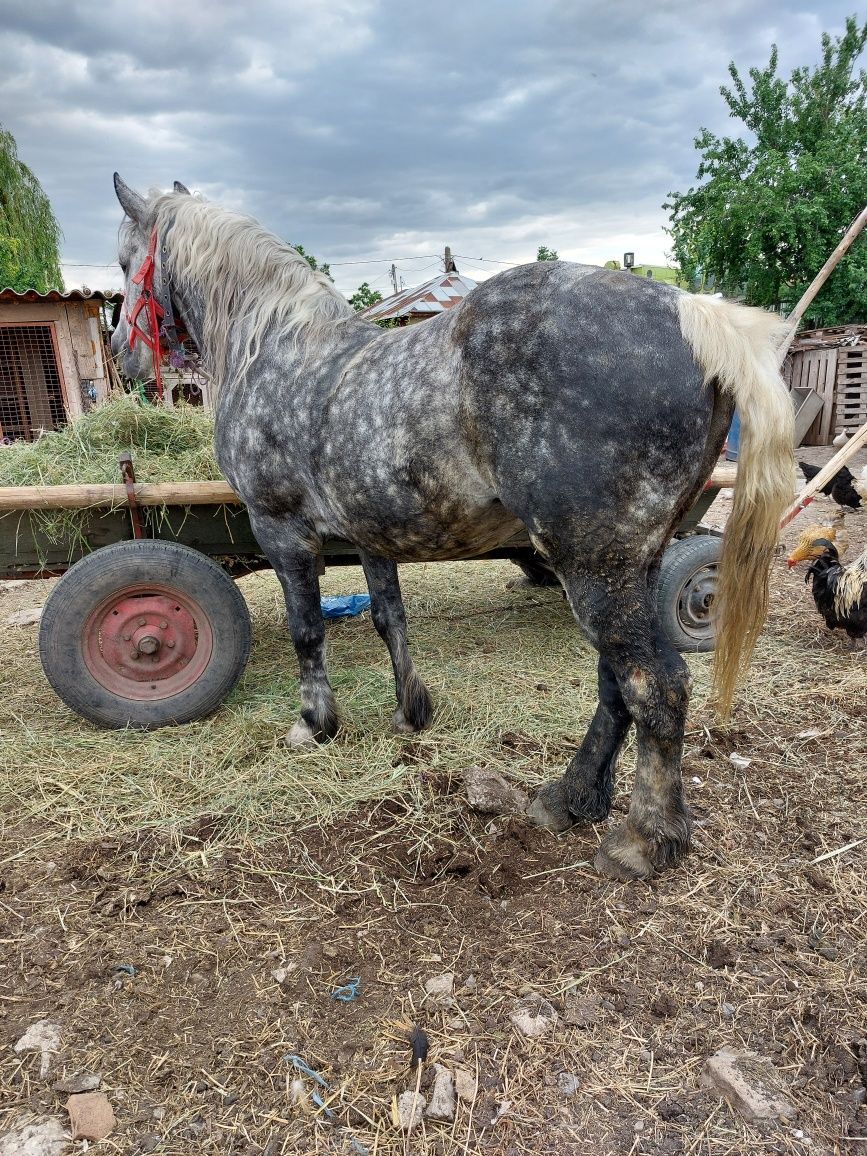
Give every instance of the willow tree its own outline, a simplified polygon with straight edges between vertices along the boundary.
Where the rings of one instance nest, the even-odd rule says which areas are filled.
[[[61,234],[48,199],[35,175],[18,157],[15,139],[0,125],[0,288],[10,287],[18,291],[33,289],[43,293],[51,289],[63,289],[58,248]]]
[[[734,63],[728,67],[733,85],[720,90],[731,117],[741,125],[738,135],[719,137],[704,128],[694,142],[700,154],[697,176],[700,183],[684,193],[671,193],[667,204],[674,255],[685,279],[700,287],[713,284],[727,295],[741,297],[748,303],[772,308],[793,306],[867,200],[867,75],[857,67],[867,41],[867,27],[850,16],[841,37],[822,36],[820,62],[814,67],[797,67],[787,81],[777,75],[778,52],[774,45],[767,66],[742,75]],[[867,320],[867,240],[862,239],[842,260],[810,310],[812,321],[825,325]]]

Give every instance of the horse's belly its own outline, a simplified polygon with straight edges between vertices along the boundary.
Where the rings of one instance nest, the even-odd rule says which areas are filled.
[[[342,524],[338,535],[346,538],[365,551],[404,562],[469,558],[486,553],[501,546],[522,529],[522,523],[496,502],[481,508],[452,509],[438,513],[427,511],[404,518],[383,517],[368,511],[357,511]]]

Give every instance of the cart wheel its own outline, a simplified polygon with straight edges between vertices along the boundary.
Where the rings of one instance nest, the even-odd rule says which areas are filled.
[[[674,542],[666,548],[661,565],[657,597],[657,607],[661,623],[669,639],[678,650],[685,652],[708,652],[715,647],[715,626],[712,605],[717,585],[722,542],[721,538],[711,534],[701,534]]]
[[[72,709],[96,725],[112,728],[130,726],[150,729],[187,722],[210,714],[224,701],[244,669],[250,651],[251,629],[248,608],[235,584],[216,563],[196,550],[160,539],[121,542],[84,557],[60,579],[45,603],[39,631],[40,657],[47,679],[60,698]]]

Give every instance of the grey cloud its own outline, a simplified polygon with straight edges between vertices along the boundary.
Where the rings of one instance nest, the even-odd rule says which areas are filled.
[[[3,6],[0,52],[8,67],[0,79],[0,115],[52,198],[70,260],[98,262],[112,260],[118,215],[109,178],[115,168],[141,189],[181,180],[258,216],[277,232],[333,262],[428,253],[450,241],[457,250],[508,260],[531,259],[543,240],[566,253],[613,245],[633,233],[654,260],[665,250],[663,201],[670,190],[693,183],[696,163],[692,140],[702,124],[723,132],[729,126],[718,90],[730,58],[745,67],[766,62],[772,40],[779,43],[783,70],[816,60],[821,29],[839,30],[850,5],[832,0],[797,0],[783,11],[769,0],[665,0],[661,3],[486,0],[424,9],[369,0],[269,0],[249,6],[213,0],[90,3],[47,1]],[[383,278],[386,265],[334,268],[341,287],[349,291],[363,279]],[[90,284],[98,283],[100,270],[81,271]]]

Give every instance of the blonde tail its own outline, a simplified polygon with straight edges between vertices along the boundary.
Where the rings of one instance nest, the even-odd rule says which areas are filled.
[[[769,572],[782,516],[794,493],[794,420],[792,404],[780,374],[777,347],[788,331],[787,323],[763,311],[704,296],[684,294],[679,297],[680,328],[704,374],[705,380],[733,397],[740,415],[741,431],[733,509],[725,531],[716,600],[716,631],[714,685],[717,712],[725,719],[729,715],[736,686],[751,657],[767,613]]]

